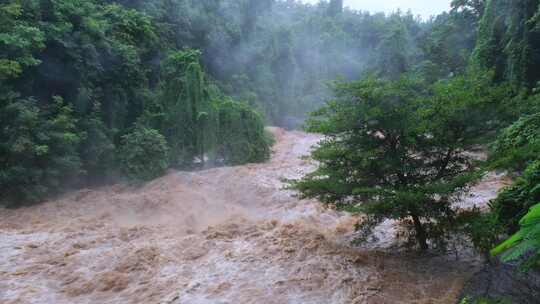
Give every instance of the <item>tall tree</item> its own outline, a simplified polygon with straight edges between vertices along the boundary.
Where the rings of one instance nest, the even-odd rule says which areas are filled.
[[[387,34],[386,34],[378,47],[379,52],[377,68],[381,77],[384,77],[390,79],[396,79],[400,78],[402,74],[408,71],[410,67],[408,52],[410,52],[410,47],[406,28],[402,23],[396,22]]]
[[[483,16],[486,5],[487,0],[452,0],[451,7],[453,11],[460,11],[463,13],[473,16],[477,21]]]
[[[342,13],[343,9],[343,0],[331,0],[329,3],[328,12],[329,16],[335,17],[336,16]]]
[[[206,89],[207,83],[199,62],[200,52],[195,50],[186,50],[173,53],[163,62],[162,93],[160,97],[160,104],[161,108],[159,112],[162,117],[160,124],[160,128],[171,146],[171,164],[176,165],[183,165],[190,164],[197,156],[202,163],[204,162],[206,152],[215,149],[218,124],[216,109]]]
[[[428,93],[422,84],[406,78],[395,81],[369,79],[337,85],[335,93],[337,97],[316,113],[309,125],[311,131],[323,133],[325,138],[311,156],[319,163],[318,170],[291,184],[304,196],[317,198],[326,203],[334,204],[345,210],[365,213],[368,217],[364,227],[387,218],[401,220],[407,224],[419,247],[423,250],[428,249],[428,241],[444,241],[449,227],[458,213],[451,206],[453,200],[466,188],[467,184],[478,177],[476,162],[464,153],[472,147],[486,131],[483,122],[493,101],[484,82],[469,81],[464,78],[458,78],[447,83],[438,84]]]

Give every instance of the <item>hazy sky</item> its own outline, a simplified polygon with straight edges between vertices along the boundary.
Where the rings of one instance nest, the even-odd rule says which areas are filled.
[[[426,18],[432,15],[435,15],[449,9],[449,4],[452,0],[344,0],[345,6],[360,10],[375,12],[391,12],[399,8],[406,11],[410,8],[415,15],[421,15]],[[303,0],[303,2],[315,3],[319,2],[319,0]]]

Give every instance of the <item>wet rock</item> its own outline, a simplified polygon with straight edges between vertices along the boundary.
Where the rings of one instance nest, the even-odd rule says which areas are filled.
[[[478,298],[504,299],[514,304],[529,304],[540,303],[540,271],[537,270],[524,273],[518,270],[515,266],[500,263],[493,266],[490,265],[485,267],[480,271],[474,275],[472,279],[468,282],[462,291],[460,299],[465,297]]]

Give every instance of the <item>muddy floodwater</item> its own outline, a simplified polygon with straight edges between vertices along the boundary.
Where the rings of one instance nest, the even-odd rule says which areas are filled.
[[[298,177],[313,169],[313,164],[302,158],[320,138],[303,132],[272,129],[277,141],[271,161],[266,163],[213,169],[197,172],[173,172],[140,188],[121,185],[75,192],[37,206],[12,210],[0,209],[0,304],[27,303],[45,304],[88,303],[252,304],[425,303],[454,303],[462,286],[474,270],[470,261],[388,254],[379,249],[364,249],[351,246],[350,239],[355,221],[354,217],[324,208],[317,202],[295,198],[292,192],[283,189],[282,179]],[[468,201],[481,204],[494,195],[503,182],[495,175],[479,185],[476,193]],[[392,240],[393,223],[384,223],[377,232],[383,239]]]

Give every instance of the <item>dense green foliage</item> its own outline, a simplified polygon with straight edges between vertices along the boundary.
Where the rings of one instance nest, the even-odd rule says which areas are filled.
[[[474,56],[475,63],[481,66],[495,71],[495,80],[500,81],[507,80],[517,85],[522,85],[528,88],[534,88],[540,79],[540,73],[538,67],[540,63],[540,24],[538,24],[539,1],[534,0],[509,1],[505,0],[488,0],[479,28],[479,37]]]
[[[491,204],[492,212],[497,216],[497,222],[505,227],[509,233],[515,233],[519,228],[519,221],[533,205],[540,201],[540,160],[537,153],[538,145],[536,138],[538,135],[538,125],[534,121],[536,115],[532,117],[526,117],[521,119],[503,132],[503,134],[496,143],[495,147],[497,152],[494,159],[495,164],[499,166],[503,166],[520,172],[511,186],[505,188]]]
[[[494,166],[508,168],[517,171],[523,171],[531,160],[536,158],[540,152],[540,112],[532,115],[526,115],[522,117],[512,125],[502,131],[500,135],[493,145],[491,158]]]
[[[218,145],[217,154],[223,162],[235,165],[246,163],[260,162],[266,159],[270,156],[270,150],[268,147],[272,145],[273,141],[272,135],[265,131],[260,115],[252,110],[246,105],[229,100],[224,102],[219,108],[219,130],[217,143]]]
[[[498,253],[512,247],[506,255],[507,259],[525,256],[531,257],[526,265],[531,266],[537,257],[535,253],[540,235],[534,233],[536,217],[534,205],[540,201],[540,175],[539,140],[540,132],[539,107],[540,103],[536,88],[540,79],[539,69],[540,61],[539,25],[538,20],[540,9],[540,2],[532,0],[524,1],[507,1],[493,0],[488,2],[479,27],[479,40],[473,56],[473,63],[477,66],[490,69],[495,72],[494,80],[498,82],[508,81],[522,92],[516,95],[512,104],[515,110],[513,114],[521,117],[510,126],[502,131],[492,147],[490,158],[493,167],[509,170],[516,177],[512,185],[504,189],[491,204],[491,215],[496,219],[494,226],[498,226],[508,234],[516,233],[507,241],[497,247],[493,253]],[[528,261],[521,257],[520,262]]]
[[[162,76],[163,85],[158,100],[159,109],[155,115],[160,115],[158,125],[159,129],[166,137],[171,146],[171,162],[176,165],[191,164],[196,156],[202,161],[206,152],[215,149],[218,126],[218,121],[216,105],[209,94],[205,77],[198,60],[199,55],[198,51],[182,51],[171,54],[163,63]]]
[[[522,216],[523,217],[530,207],[540,201],[540,160],[535,160],[527,166],[522,175],[516,178],[514,182],[511,186],[505,188],[491,204],[492,210],[497,216],[498,222],[506,227],[510,233],[515,232],[519,227],[518,223]]]
[[[213,163],[220,162],[227,164],[238,164],[263,161],[269,157],[270,150],[268,142],[264,140],[265,134],[262,116],[245,104],[237,102],[222,94],[216,86],[208,81],[199,62],[200,52],[192,50],[174,52],[164,60],[161,77],[163,84],[160,88],[156,104],[144,115],[143,120],[154,126],[164,134],[171,146],[170,160],[173,165],[188,166],[194,162],[203,163],[209,161]]]
[[[539,256],[529,251],[539,250],[534,244],[540,240],[538,233],[530,232],[534,225],[535,209],[530,209],[540,201],[540,163],[539,152],[540,126],[539,113],[529,115],[525,115],[513,124],[502,131],[499,137],[492,147],[491,162],[494,167],[508,169],[516,175],[513,184],[502,190],[496,199],[491,202],[491,211],[490,216],[497,220],[490,225],[509,234],[515,235],[497,247],[492,253],[497,254],[512,248],[504,257],[506,261],[517,259],[528,267],[534,266]],[[521,258],[526,255],[528,259]]]
[[[11,0],[0,3],[0,127],[1,133],[0,168],[0,189],[4,194],[1,201],[12,202],[36,201],[63,188],[100,180],[121,171],[147,179],[153,177],[164,170],[163,165],[169,163],[176,167],[189,167],[210,157],[214,161],[224,159],[226,163],[240,163],[244,161],[262,161],[269,156],[268,143],[259,139],[266,136],[263,129],[263,118],[252,109],[224,95],[207,75],[199,62],[200,52],[188,49],[178,50],[192,45],[186,37],[186,44],[178,44],[172,27],[143,10],[131,9],[113,1],[29,0]],[[247,133],[237,129],[231,129],[234,140],[258,148],[244,151],[222,149],[219,145],[220,125],[227,126],[231,122],[218,120],[221,112],[232,112],[236,123],[251,130]],[[141,153],[152,152],[154,157],[167,150],[168,159],[151,163],[143,170],[140,166]],[[160,143],[162,134],[166,140],[167,149],[157,148],[161,152],[148,150],[145,144],[152,143],[151,135]],[[131,131],[136,125],[156,130],[151,132]],[[141,148],[132,155],[123,155],[129,150],[124,145]]]
[[[121,150],[119,156],[125,172],[130,177],[141,180],[149,180],[161,176],[169,166],[168,159],[169,150],[165,138],[157,131],[153,129],[149,129],[142,126],[138,126],[130,133],[124,135]]]
[[[2,165],[0,173],[0,189],[4,198],[19,201],[33,201],[48,193],[53,192],[64,186],[64,184],[81,173],[81,161],[76,149],[84,134],[78,133],[72,107],[65,105],[60,97],[53,98],[53,102],[46,108],[40,109],[34,99],[24,100],[13,97],[3,101],[0,105],[0,119],[3,125],[0,131],[0,158]]]

